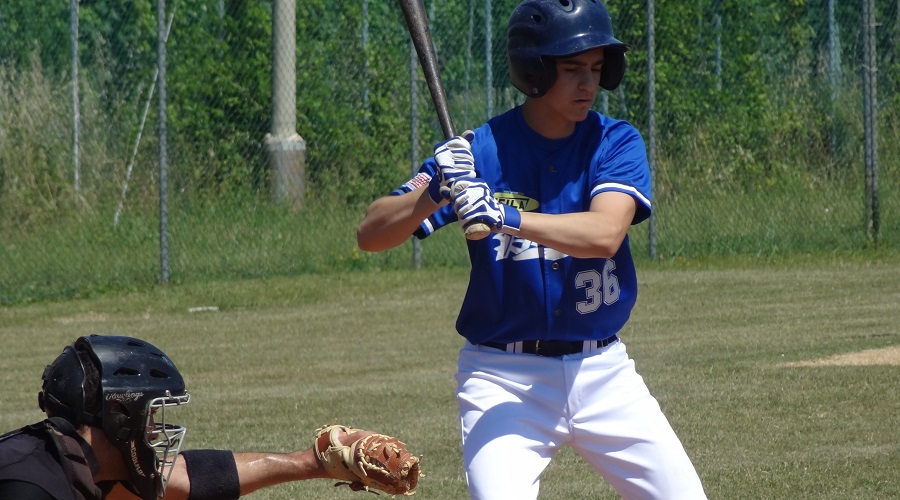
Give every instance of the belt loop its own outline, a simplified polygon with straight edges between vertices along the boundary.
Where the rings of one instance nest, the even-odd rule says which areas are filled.
[[[507,352],[518,353],[522,353],[523,347],[523,341],[518,341],[518,342],[507,344]]]
[[[596,341],[590,340],[588,341],[583,341],[582,354],[585,355],[592,353],[596,345]]]

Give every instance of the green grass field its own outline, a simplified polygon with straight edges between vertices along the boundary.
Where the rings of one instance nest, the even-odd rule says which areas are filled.
[[[460,457],[453,376],[460,340],[452,326],[465,286],[465,268],[413,271],[363,272],[183,285],[65,301],[0,307],[0,432],[41,419],[36,402],[42,369],[78,334],[117,333],[142,337],[165,349],[185,375],[193,401],[179,416],[189,430],[185,446],[277,451],[307,448],[315,427],[332,421],[399,435],[423,460],[424,476],[415,499],[467,499]],[[865,361],[853,366],[791,366],[787,364],[900,346],[900,263],[894,258],[870,262],[830,260],[707,267],[640,265],[641,295],[623,337],[642,374],[681,438],[712,499],[884,499],[900,497],[900,360]],[[613,491],[575,455],[566,449],[552,463],[542,480],[541,499],[617,498]],[[276,487],[250,496],[259,499],[315,498],[320,499],[363,498],[324,479]],[[190,307],[217,306],[217,312],[189,312]]]

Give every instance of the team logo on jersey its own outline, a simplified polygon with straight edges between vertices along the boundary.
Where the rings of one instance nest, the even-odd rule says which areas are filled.
[[[549,262],[565,259],[568,255],[548,247],[543,247],[543,251],[539,245],[529,240],[504,233],[498,233],[493,235],[495,241],[499,243],[495,248],[496,254],[495,260],[498,261],[509,259],[516,261],[536,260],[541,258],[543,252],[543,258]]]
[[[519,261],[536,259],[540,258],[539,246],[529,240],[506,234],[500,233],[493,235],[494,239],[500,243],[496,249],[496,261],[508,259]],[[513,207],[520,211],[536,211],[540,205],[538,201],[523,194],[506,191],[501,192],[495,192],[494,196],[497,201]],[[544,255],[551,260],[557,260],[563,258],[564,254],[551,250],[552,255]]]
[[[528,197],[521,193],[507,192],[498,192],[494,194],[495,199],[502,203],[509,205],[521,211],[534,211],[538,209],[540,205],[538,201],[529,197]]]

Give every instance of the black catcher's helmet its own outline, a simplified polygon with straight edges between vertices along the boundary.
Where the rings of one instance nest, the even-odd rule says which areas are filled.
[[[166,423],[167,408],[188,403],[190,398],[181,375],[170,359],[161,351],[147,342],[132,337],[91,335],[78,338],[73,345],[67,346],[57,359],[45,369],[43,387],[38,397],[40,408],[48,414],[66,419],[76,427],[89,425],[102,428],[108,439],[120,450],[131,473],[130,487],[145,500],[154,500],[164,495],[166,483],[186,432],[184,427]]]
[[[614,38],[609,14],[601,0],[525,0],[513,12],[509,21],[507,35],[507,55],[511,81],[518,89],[530,97],[542,97],[556,81],[556,58],[574,55],[602,47],[604,48],[604,58],[599,85],[606,90],[615,90],[623,78],[625,67],[625,53],[630,47]]]

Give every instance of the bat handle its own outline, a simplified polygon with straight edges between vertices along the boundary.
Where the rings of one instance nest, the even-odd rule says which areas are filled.
[[[486,237],[492,233],[489,226],[483,223],[474,223],[465,227],[465,237],[469,240],[480,240]]]

